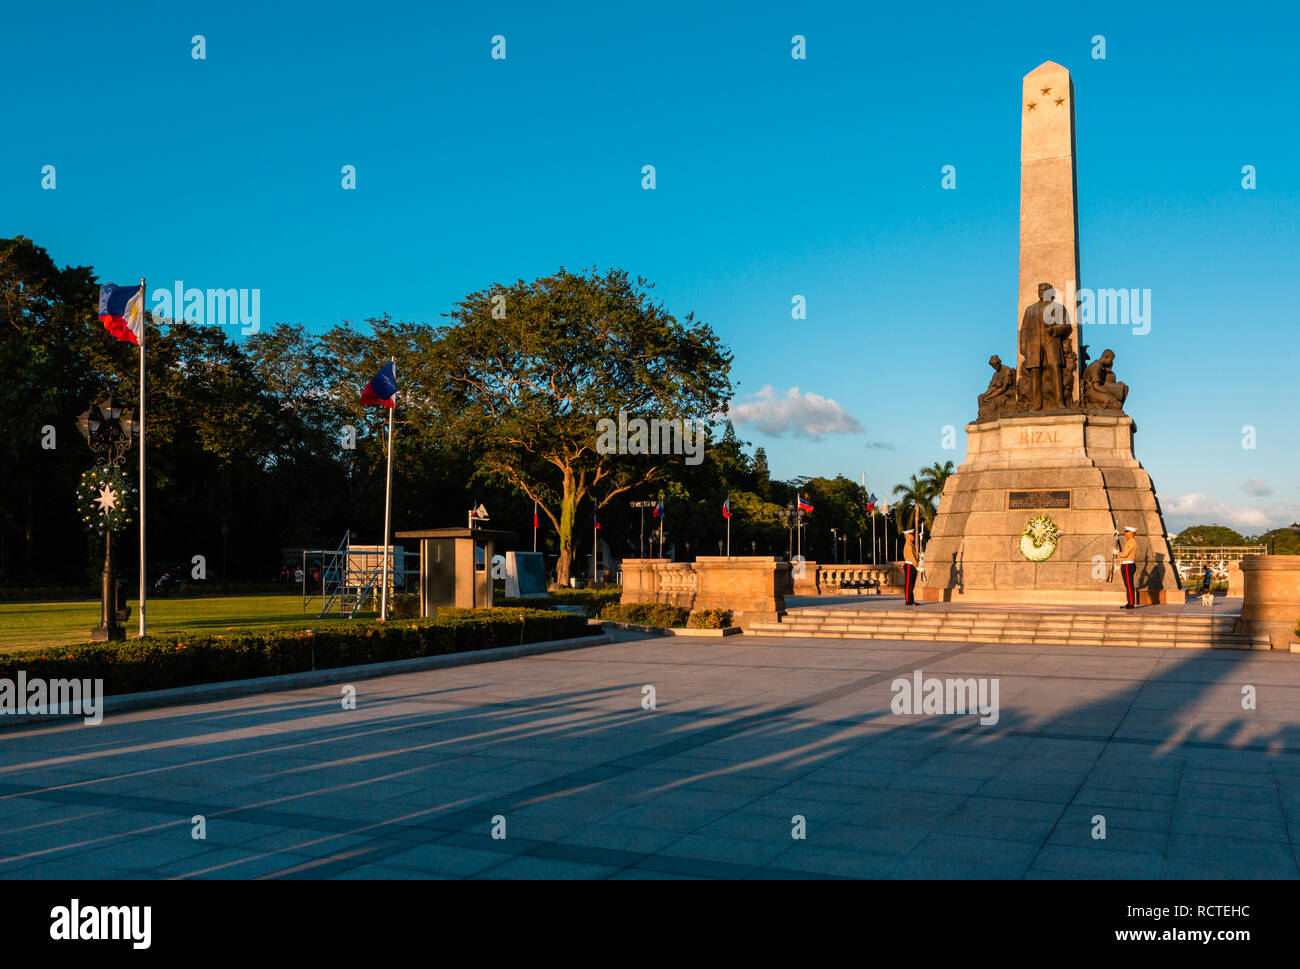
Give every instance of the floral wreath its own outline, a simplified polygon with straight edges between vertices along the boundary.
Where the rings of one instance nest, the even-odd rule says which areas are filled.
[[[1043,562],[1049,559],[1055,552],[1061,532],[1060,527],[1046,514],[1040,514],[1029,519],[1019,538],[1019,548],[1022,555],[1031,562]]]
[[[131,523],[136,489],[121,469],[112,465],[95,467],[83,473],[77,488],[77,509],[85,527],[92,532],[119,531]]]

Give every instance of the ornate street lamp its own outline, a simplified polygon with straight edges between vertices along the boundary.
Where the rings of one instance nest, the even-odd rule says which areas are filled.
[[[77,426],[95,458],[96,466],[83,474],[78,489],[78,503],[83,522],[91,532],[103,531],[105,540],[105,562],[101,577],[101,624],[90,631],[92,641],[124,640],[125,634],[119,622],[113,560],[113,533],[129,523],[132,506],[130,498],[135,489],[120,468],[139,430],[139,423],[133,419],[132,411],[116,407],[111,394],[106,402],[89,408],[77,418]]]

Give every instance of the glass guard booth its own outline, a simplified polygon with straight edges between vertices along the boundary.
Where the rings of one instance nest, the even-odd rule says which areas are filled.
[[[491,564],[496,544],[514,541],[515,533],[488,529],[450,528],[397,532],[395,538],[418,540],[420,557],[420,616],[434,616],[438,607],[487,608],[493,605]]]

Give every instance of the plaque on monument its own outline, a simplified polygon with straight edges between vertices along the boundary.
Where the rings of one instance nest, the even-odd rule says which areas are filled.
[[[1059,490],[1008,490],[1007,495],[1007,510],[1036,509],[1067,509],[1071,507],[1071,491],[1067,489]]]

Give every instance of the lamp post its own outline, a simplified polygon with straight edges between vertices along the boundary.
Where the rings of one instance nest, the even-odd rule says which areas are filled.
[[[839,546],[837,530],[836,528],[831,528],[830,530],[832,538],[833,552],[833,562],[838,565],[838,560]]]
[[[638,500],[629,502],[630,507],[640,509],[640,554],[643,559],[645,556],[645,541],[644,518],[644,512],[646,508],[653,508],[657,506],[657,501]],[[652,532],[651,541],[653,547],[653,534]]]
[[[132,411],[116,408],[111,392],[107,400],[96,407],[92,405],[77,418],[77,426],[95,458],[97,467],[106,470],[121,465],[139,430],[139,423],[132,418]],[[108,641],[125,639],[125,631],[118,623],[117,598],[113,559],[112,529],[109,517],[126,499],[125,494],[117,494],[109,484],[104,484],[94,501],[104,521],[105,561],[101,576],[101,624],[91,631],[91,641]]]

